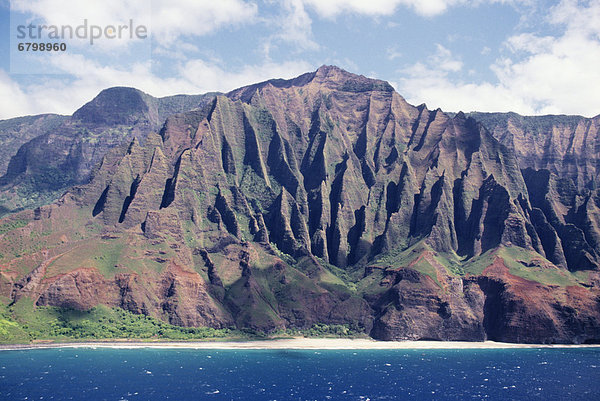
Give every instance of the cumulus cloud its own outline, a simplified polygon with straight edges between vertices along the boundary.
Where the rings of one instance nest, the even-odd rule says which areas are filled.
[[[30,13],[35,17],[43,19],[46,23],[59,26],[79,23],[85,19],[97,25],[104,26],[134,19],[138,24],[144,24],[149,26],[154,39],[162,44],[169,45],[182,36],[202,36],[213,32],[223,27],[255,22],[258,15],[258,8],[255,3],[242,0],[199,1],[195,0],[85,0],[11,0],[11,9],[25,13]]]
[[[282,15],[272,20],[273,25],[278,27],[278,33],[272,35],[264,46],[264,52],[268,57],[274,41],[282,41],[297,46],[302,50],[317,50],[321,47],[314,41],[311,27],[312,21],[307,9],[313,10],[319,17],[330,19],[345,13],[355,14],[372,17],[386,16],[393,15],[401,6],[410,9],[417,14],[426,17],[431,17],[442,14],[450,7],[459,5],[468,6],[477,6],[483,3],[508,3],[512,4],[527,3],[534,0],[371,0],[367,1],[361,0],[281,0],[280,3],[282,11]],[[388,51],[388,59],[394,59],[401,55],[393,52]],[[394,22],[388,22],[388,26],[394,26]],[[272,3],[276,0],[266,0]]]
[[[67,81],[58,78],[49,78],[40,83],[25,85],[19,85],[0,69],[0,91],[3,95],[0,101],[0,119],[4,119],[29,114],[51,113],[70,114],[105,88],[115,86],[131,86],[158,97],[184,93],[192,94],[216,91],[225,92],[239,87],[273,78],[292,78],[315,67],[304,61],[293,61],[278,63],[269,62],[253,65],[248,65],[236,70],[230,70],[216,63],[195,59],[178,64],[176,74],[170,77],[160,77],[154,74],[149,63],[134,63],[126,69],[105,66],[79,55],[64,54],[53,58],[49,61],[56,67],[68,73],[72,78]]]
[[[146,35],[151,23],[151,15],[148,6],[148,0],[134,0],[124,3],[117,0],[106,0],[101,2],[97,0],[87,1],[65,0],[12,0],[11,5],[12,17],[24,25],[32,23],[43,30],[32,30],[33,38],[39,37],[45,37],[51,32],[52,26],[57,30],[53,33],[63,38],[68,44],[69,49],[81,50],[81,48],[90,46],[91,29],[94,29],[95,41],[94,51],[127,51],[134,45],[140,44],[139,40],[131,40],[129,22],[134,21],[132,25],[134,29],[142,25],[146,32],[141,36]],[[103,31],[111,25],[110,34],[114,37],[109,40],[100,38]],[[118,31],[117,25],[128,26],[125,30]],[[85,38],[79,38],[80,34],[85,34]],[[79,28],[87,25],[85,29]]]
[[[399,91],[413,104],[427,103],[430,108],[440,107],[447,111],[503,111],[509,104],[512,111],[516,109],[527,114],[534,112],[526,104],[511,93],[510,89],[488,83],[478,84],[459,82],[456,73],[462,72],[463,66],[462,61],[454,56],[451,51],[437,43],[435,53],[424,62],[420,62],[402,70],[402,76],[397,85]]]
[[[520,33],[507,39],[505,45],[510,52],[509,56],[498,59],[491,67],[497,78],[497,82],[472,83],[463,81],[450,73],[457,72],[448,66],[459,66],[450,62],[439,64],[431,61],[437,56],[452,60],[451,56],[438,48],[436,55],[424,63],[418,63],[402,71],[404,78],[399,82],[400,90],[414,103],[426,102],[449,111],[514,111],[524,114],[579,114],[594,116],[600,114],[600,95],[596,83],[600,81],[600,0],[591,0],[583,3],[573,0],[563,0],[549,11],[548,22],[559,30],[559,34],[542,36],[531,33]]]
[[[8,118],[26,114],[53,113],[69,114],[96,95],[100,90],[113,86],[133,86],[155,96],[163,96],[181,93],[204,93],[210,91],[228,91],[241,86],[277,77],[290,78],[315,68],[303,60],[273,62],[269,59],[235,68],[227,65],[220,59],[199,58],[198,39],[225,28],[259,21],[257,4],[253,1],[241,0],[199,1],[195,0],[134,0],[126,2],[119,0],[12,0],[11,9],[39,19],[50,25],[67,25],[80,24],[85,18],[97,25],[107,25],[149,12],[151,4],[152,23],[151,28],[156,47],[152,50],[159,60],[168,60],[170,72],[158,74],[152,67],[150,58],[102,56],[102,46],[95,47],[93,54],[75,46],[65,53],[39,55],[46,70],[65,75],[49,75],[40,79],[32,77],[16,80],[0,70],[0,88],[3,98],[0,118]],[[317,46],[310,38],[310,20],[300,0],[285,0],[283,5],[278,4],[286,18],[281,18],[277,30],[281,40],[294,43],[299,47]]]
[[[31,14],[38,18],[42,18],[46,23],[60,25],[78,23],[83,19],[88,18],[103,24],[108,24],[113,23],[117,20],[122,20],[132,18],[141,13],[143,14],[149,3],[147,0],[136,0],[127,2],[123,2],[118,0],[105,0],[101,1],[95,0],[88,1],[66,0],[11,0],[11,10]]]
[[[309,15],[302,0],[284,0],[279,2],[281,9],[281,13],[270,20],[269,24],[276,27],[276,33],[272,35],[268,38],[264,50],[268,58],[271,47],[276,46],[278,42],[284,42],[289,45],[290,44],[301,50],[319,50],[319,45],[313,40],[312,27],[312,20]]]
[[[27,96],[16,83],[11,80],[11,79],[4,71],[0,70],[0,93],[3,93],[0,97],[0,119],[10,117],[19,116],[36,113],[35,108],[31,104]]]
[[[430,108],[441,108],[446,111],[514,111],[524,114],[534,114],[534,110],[522,99],[505,86],[489,83],[467,83],[454,80],[448,76],[448,71],[437,69],[425,64],[417,63],[404,71],[404,76],[397,83],[398,90],[413,104],[427,103]]]
[[[200,1],[195,0],[152,0],[152,31],[155,38],[162,43],[171,43],[179,37],[186,35],[199,36],[208,34],[224,26],[236,25],[255,22],[258,15],[258,8],[255,3],[237,0]]]
[[[252,84],[275,78],[282,78],[287,79],[295,77],[311,70],[315,70],[314,66],[305,61],[291,61],[279,63],[269,62],[257,65],[247,65],[235,71],[229,71],[217,65],[197,59],[198,60],[191,60],[181,67],[180,75],[184,81],[197,88],[199,92],[220,91],[229,91],[245,85]]]
[[[135,86],[155,96],[212,91],[226,91],[240,86],[275,77],[289,78],[316,67],[295,54],[296,61],[273,62],[270,58],[234,69],[217,59],[198,58],[198,42],[192,41],[217,30],[248,23],[275,21],[273,32],[265,41],[265,49],[287,43],[302,51],[320,48],[311,34],[311,13],[327,18],[333,18],[341,13],[354,13],[370,16],[390,15],[402,7],[407,7],[424,16],[435,16],[454,6],[471,6],[490,2],[525,3],[531,0],[478,0],[470,3],[465,0],[374,0],[367,2],[360,0],[283,0],[279,2],[268,0],[274,6],[276,18],[266,21],[259,13],[255,2],[246,0],[197,1],[191,0],[153,0],[153,30],[159,39],[159,47],[154,49],[156,55],[167,56],[171,66],[169,76],[155,74],[148,63],[133,61],[126,66],[105,65],[101,59],[91,59],[73,53],[53,56],[49,63],[70,77],[46,77],[35,84],[18,84],[0,70],[0,89],[4,95],[0,118],[32,113],[55,112],[68,114],[106,87],[118,85]],[[554,33],[518,32],[505,41],[505,57],[497,59],[491,67],[497,80],[493,82],[471,82],[462,59],[440,44],[435,45],[435,50],[431,56],[402,70],[401,75],[394,80],[399,91],[413,103],[427,102],[432,107],[440,106],[446,110],[516,111],[525,114],[556,113],[578,113],[590,116],[600,114],[600,94],[595,85],[600,79],[600,0],[563,0],[547,12],[546,22],[555,28]],[[123,2],[115,0],[92,1],[54,0],[14,0],[11,6],[56,24],[69,23],[83,15],[93,15],[98,23],[108,23],[140,11],[140,4],[147,4],[149,0]],[[404,59],[393,47],[386,52],[389,60]],[[348,60],[341,64],[352,66],[352,61]],[[483,48],[482,53],[487,54],[490,50]]]
[[[441,71],[457,72],[461,70],[464,64],[457,58],[453,57],[452,52],[440,44],[436,44],[436,53],[431,56],[429,61],[432,65],[436,65],[438,69],[443,70]]]

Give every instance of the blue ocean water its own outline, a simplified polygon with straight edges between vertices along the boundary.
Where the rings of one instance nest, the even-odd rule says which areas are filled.
[[[303,400],[464,400],[475,399],[510,400],[600,400],[600,348],[559,349],[411,350],[235,350],[61,348],[29,350],[0,351],[0,400]]]

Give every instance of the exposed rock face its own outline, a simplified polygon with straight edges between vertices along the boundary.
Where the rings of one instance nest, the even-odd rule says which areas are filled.
[[[386,271],[386,281],[390,286],[384,295],[376,301],[380,315],[371,334],[376,338],[388,340],[416,340],[420,339],[482,341],[487,339],[483,324],[484,315],[483,308],[485,297],[480,289],[473,281],[456,278],[448,279],[446,284],[449,291],[445,291],[428,276],[424,276],[417,271],[407,268],[396,271]]]
[[[114,297],[117,293],[114,283],[106,280],[94,269],[88,269],[80,268],[66,274],[53,277],[53,279],[46,282],[47,287],[41,294],[37,301],[37,305],[59,305],[63,307],[85,310],[97,305],[98,303],[111,304],[115,303]]]
[[[537,170],[547,170],[558,177],[571,179],[578,190],[595,187],[591,184],[598,181],[598,165],[599,155],[596,148],[600,142],[600,115],[593,118],[586,118],[578,116],[544,116],[526,117],[513,113],[470,113],[471,116],[484,124],[498,140],[514,152],[522,169],[529,168]]]
[[[186,271],[179,266],[173,265],[161,278],[159,294],[163,296],[160,308],[167,314],[170,323],[183,326],[204,326],[221,328],[231,326],[233,321],[229,313],[217,303],[209,293],[209,286],[206,282],[198,273]]]
[[[38,116],[28,124],[28,129],[18,126],[19,119],[0,121],[0,140],[8,145],[8,151],[16,144],[21,145],[17,153],[3,154],[4,158],[12,156],[4,174],[0,179],[0,195],[3,199],[0,208],[1,214],[39,206],[57,199],[67,189],[73,185],[87,183],[94,169],[108,151],[135,138],[143,144],[148,133],[159,131],[167,116],[200,107],[213,98],[213,94],[193,96],[173,96],[162,98],[154,98],[136,89],[118,87],[104,90],[94,99],[75,112],[72,117],[60,116]],[[3,138],[4,132],[8,133],[17,128],[22,142]],[[34,117],[27,117],[28,121]]]
[[[487,126],[496,138],[512,150],[517,159],[530,194],[532,213],[531,221],[538,232],[545,256],[555,264],[567,267],[571,270],[588,269],[598,269],[600,250],[598,239],[599,227],[598,212],[598,182],[600,159],[597,150],[600,143],[600,116],[589,118],[574,116],[553,116],[525,117],[510,113],[472,113],[471,115]]]
[[[512,275],[501,260],[497,259],[483,273],[478,282],[487,299],[484,308],[484,325],[489,339],[498,341],[531,343],[543,338],[546,343],[557,343],[582,342],[596,339],[599,327],[598,314],[598,296],[579,286],[544,286],[537,282]],[[522,321],[526,318],[527,322]]]
[[[73,115],[73,121],[110,127],[130,124],[143,135],[127,135],[123,144],[105,146],[88,182],[71,189],[58,203],[17,215],[29,223],[0,237],[0,246],[8,246],[9,240],[51,231],[43,246],[50,254],[43,256],[36,250],[26,250],[28,272],[17,272],[18,256],[2,269],[4,280],[12,283],[10,297],[29,296],[39,304],[85,308],[101,303],[155,316],[179,325],[222,327],[234,326],[265,331],[288,327],[310,327],[316,323],[347,324],[382,339],[496,340],[530,342],[579,342],[600,340],[598,290],[600,243],[600,198],[595,187],[595,164],[587,161],[590,137],[580,136],[581,129],[598,132],[594,121],[552,133],[555,142],[575,129],[573,152],[561,148],[551,156],[538,154],[544,132],[538,131],[535,144],[519,151],[528,131],[487,127],[461,113],[455,116],[409,105],[389,84],[326,66],[294,79],[268,81],[205,99],[202,107],[176,114],[149,96],[123,87],[106,91]],[[159,135],[149,132],[165,118]],[[35,275],[37,266],[46,266],[46,273]],[[81,156],[90,167],[94,158]],[[60,219],[70,215],[70,226]]]
[[[0,144],[3,150],[0,154],[0,174],[4,175],[8,166],[11,157],[16,154],[19,148],[25,143],[36,137],[53,130],[69,117],[52,114],[44,114],[44,115],[20,117],[0,121]]]

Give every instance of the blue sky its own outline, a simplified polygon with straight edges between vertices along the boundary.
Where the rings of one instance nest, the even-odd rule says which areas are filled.
[[[118,85],[135,87],[155,96],[213,91],[228,91],[237,87],[272,78],[290,78],[327,64],[337,65],[351,72],[387,80],[410,102],[448,111],[514,111],[524,114],[580,114],[591,117],[600,113],[600,0],[583,1],[569,0],[544,1],[526,0],[138,0],[124,2],[120,0],[0,0],[0,49],[7,57],[0,58],[0,118],[48,112],[70,114],[104,88]],[[150,36],[142,40],[99,40],[93,45],[82,41],[67,41],[67,52],[17,52],[16,24],[23,23],[78,26],[84,20],[102,27],[131,20],[148,27]]]

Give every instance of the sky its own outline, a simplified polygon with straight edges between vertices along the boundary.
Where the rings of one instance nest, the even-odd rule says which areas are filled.
[[[577,114],[591,117],[600,114],[600,0],[248,0],[11,0],[0,0],[0,65],[0,119],[32,114],[49,113],[70,114],[105,88],[115,86],[131,86],[157,97],[178,94],[197,94],[212,91],[226,92],[235,88],[273,78],[291,78],[325,65],[336,65],[350,72],[388,81],[411,105],[426,103],[430,109],[441,108],[445,111],[512,111],[526,115],[555,114]],[[34,30],[42,26],[77,27],[87,21],[85,38],[50,37],[47,27],[39,37],[19,37],[18,27],[34,26]],[[129,25],[131,31],[142,25],[147,35],[127,36],[127,28],[121,38],[100,37],[90,44],[91,24],[114,36],[113,26]],[[49,42],[67,45],[66,51],[18,51],[18,43]]]

